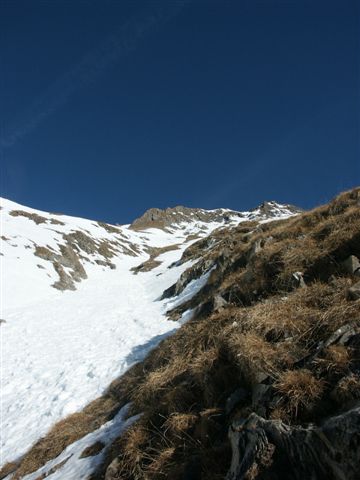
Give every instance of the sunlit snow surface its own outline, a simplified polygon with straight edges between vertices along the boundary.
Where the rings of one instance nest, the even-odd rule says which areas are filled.
[[[140,360],[166,336],[172,333],[185,321],[191,317],[191,312],[186,312],[180,322],[170,322],[165,315],[166,310],[187,300],[205,285],[209,272],[199,279],[191,282],[178,298],[156,301],[165,289],[172,285],[191,264],[168,267],[179,260],[185,248],[196,240],[185,242],[188,235],[199,232],[203,237],[221,225],[217,223],[179,225],[176,232],[168,233],[157,229],[135,232],[123,225],[117,238],[138,247],[140,254],[135,257],[120,253],[110,260],[117,266],[114,270],[88,262],[83,262],[88,278],[77,284],[77,290],[60,292],[50,286],[58,279],[51,263],[34,256],[35,245],[49,246],[59,252],[59,244],[63,243],[62,234],[79,230],[97,239],[114,239],[114,234],[108,232],[93,221],[41,212],[1,199],[1,307],[0,318],[7,322],[1,324],[1,465],[20,456],[57,421],[78,410],[103,393],[105,388],[132,365]],[[124,427],[121,413],[99,430],[76,442],[60,455],[57,464],[72,452],[71,458],[58,470],[46,478],[80,479],[100,461],[100,456],[78,460],[83,449],[105,434],[110,438],[110,431],[117,433]],[[179,249],[165,253],[158,258],[162,263],[152,271],[135,275],[129,270],[149,257],[144,251],[145,246],[161,247],[178,243]],[[22,210],[48,218],[49,222],[38,224],[25,217],[8,215],[12,210]],[[61,221],[64,225],[50,223],[50,219]],[[89,255],[88,260],[95,260]]]

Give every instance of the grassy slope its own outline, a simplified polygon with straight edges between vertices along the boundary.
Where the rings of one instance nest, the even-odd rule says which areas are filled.
[[[360,256],[360,188],[339,196],[328,205],[289,219],[261,225],[251,224],[212,234],[215,242],[204,251],[203,239],[185,252],[185,257],[212,259],[216,265],[208,285],[186,307],[202,304],[194,318],[156,348],[143,363],[136,365],[123,377],[112,384],[106,394],[110,407],[105,409],[109,412],[127,402],[132,401],[132,413],[143,412],[141,419],[113,444],[103,468],[93,475],[93,479],[107,478],[142,479],[224,478],[229,467],[231,454],[227,433],[231,420],[245,418],[253,411],[266,418],[280,418],[290,424],[302,424],[319,421],[342,410],[360,397],[359,349],[345,344],[324,344],[339,327],[352,323],[358,327],[360,323],[360,300],[350,300],[348,293],[349,287],[359,279],[347,273],[341,263],[350,255]],[[77,418],[73,416],[54,428],[56,439],[52,432],[26,455],[18,471],[18,477],[37,468],[67,444],[66,431],[76,429]],[[307,287],[298,289],[293,276],[293,272],[302,272]],[[214,299],[218,294],[227,301],[227,305],[216,309]],[[227,399],[236,391],[237,400],[231,405]],[[100,402],[100,415],[104,415],[104,402]]]

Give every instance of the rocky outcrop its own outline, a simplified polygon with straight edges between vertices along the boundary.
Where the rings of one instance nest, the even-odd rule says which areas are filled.
[[[355,480],[359,478],[358,474],[360,451],[360,406],[337,416],[329,418],[321,426],[309,425],[305,427],[288,425],[279,420],[267,420],[253,413],[247,418],[234,421],[230,428],[229,435],[232,448],[232,459],[231,466],[226,478],[228,480],[248,480],[254,478],[290,479],[301,480],[307,479],[318,480]]]
[[[148,210],[131,224],[130,228],[134,230],[141,230],[149,228],[154,228],[167,229],[184,222],[202,222],[206,223],[213,222],[229,222],[232,217],[238,218],[242,218],[244,214],[234,211],[223,209],[211,210],[207,210],[196,208],[190,208],[182,206],[175,206],[177,207],[162,209],[152,208]]]
[[[18,210],[11,210],[9,214],[14,217],[24,217],[35,222],[38,225],[42,223],[48,223],[54,225],[64,225],[64,223],[54,218],[46,218],[34,212],[32,213],[26,211]]]
[[[291,214],[302,213],[304,210],[300,208],[293,205],[285,204],[287,205],[281,205],[274,201],[265,201],[256,208],[250,212],[254,215],[260,216],[264,216],[267,218],[272,218],[280,216],[284,213],[284,210],[287,210]]]
[[[75,250],[68,244],[60,245],[60,254],[55,252],[54,250],[48,247],[43,247],[35,246],[35,255],[44,260],[51,262],[59,278],[53,285],[53,287],[59,290],[76,290],[75,283],[87,278],[86,272]]]
[[[345,272],[350,274],[353,275],[360,277],[360,262],[358,258],[354,255],[350,255],[349,257],[342,262],[342,266]]]
[[[59,278],[52,286],[57,289],[62,290],[76,290],[76,285],[75,283],[87,278],[87,274],[83,264],[92,260],[88,256],[96,255],[101,257],[93,260],[98,265],[115,269],[116,265],[109,260],[119,252],[123,245],[116,241],[100,240],[96,240],[90,236],[81,231],[75,231],[63,235],[64,244],[59,245],[60,254],[49,247],[40,246],[36,245],[34,254],[44,260],[51,262]]]
[[[170,251],[176,250],[180,247],[177,243],[172,245],[170,245],[163,247],[151,247],[147,248],[147,253],[149,254],[149,258],[144,262],[137,266],[132,268],[131,270],[135,274],[142,272],[146,272],[150,271],[159,266],[162,262],[156,258],[163,254]]]
[[[224,225],[231,224],[232,220],[236,223],[240,220],[264,220],[276,217],[299,213],[303,210],[290,205],[283,205],[273,202],[263,202],[259,207],[248,212],[239,212],[227,209],[221,209],[209,210],[179,206],[164,209],[154,208],[148,210],[131,224],[130,228],[134,230],[141,230],[151,228],[157,228],[166,230],[183,223],[196,222],[210,223],[212,222],[223,223]]]

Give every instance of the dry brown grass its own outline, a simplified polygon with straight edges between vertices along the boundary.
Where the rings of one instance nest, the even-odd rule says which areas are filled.
[[[15,217],[21,216],[33,221],[37,224],[46,223],[48,219],[35,213],[32,213],[20,210],[13,210],[8,213],[12,216]]]
[[[130,269],[136,274],[140,272],[146,272],[150,271],[160,265],[161,261],[155,259],[165,253],[175,250],[179,249],[179,244],[173,244],[163,247],[153,247],[148,249],[149,257],[146,261],[137,266]]]
[[[215,232],[215,242],[201,240],[184,253],[184,259],[203,254],[205,259],[221,259],[221,268],[214,271],[211,285],[203,296],[195,298],[204,302],[219,292],[231,303],[219,312],[205,310],[154,349],[142,363],[135,366],[122,378],[114,382],[109,389],[110,398],[132,403],[131,413],[144,413],[139,421],[114,443],[103,468],[118,457],[117,476],[126,480],[134,479],[183,478],[192,458],[200,469],[194,478],[220,479],[224,477],[230,461],[227,427],[233,415],[245,416],[253,411],[296,424],[321,420],[322,416],[337,412],[345,403],[359,398],[360,380],[353,368],[359,357],[356,347],[327,342],[338,328],[359,319],[359,302],[349,300],[347,291],[354,280],[342,270],[341,263],[350,253],[360,257],[360,188],[340,196],[328,205],[289,219],[257,226],[253,224],[231,230],[227,237],[224,232]],[[62,424],[34,450],[30,451],[34,470],[72,439],[85,433],[87,421],[82,412],[73,425]],[[226,400],[239,386],[249,393],[233,413],[226,415]],[[253,402],[252,393],[264,376],[272,404],[261,397],[258,404]],[[307,288],[296,288],[291,276],[297,271],[303,272]],[[91,428],[106,416],[105,412],[94,416]],[[250,255],[259,239],[263,248],[255,255]],[[57,448],[52,448],[52,438],[56,438]],[[22,463],[30,462],[26,456]]]
[[[334,398],[340,405],[344,405],[348,402],[358,401],[360,398],[360,376],[354,373],[350,373],[350,374],[342,378],[335,387],[332,393],[332,398]]]
[[[18,468],[19,464],[18,462],[6,462],[0,470],[0,478],[2,479],[6,477],[12,473]]]
[[[172,462],[174,455],[175,451],[175,447],[167,447],[160,451],[148,465],[146,471],[151,475],[152,473],[158,476],[162,476],[166,479],[168,469],[173,465],[176,465]]]
[[[324,350],[321,357],[315,359],[315,364],[320,371],[324,371],[333,373],[338,374],[346,372],[349,368],[351,364],[351,352],[347,346],[341,345],[331,345]]]
[[[177,413],[175,412],[169,416],[166,420],[164,424],[165,428],[165,435],[168,430],[172,431],[170,432],[181,433],[187,432],[192,428],[193,428],[199,419],[198,415],[190,413]]]
[[[308,411],[312,409],[316,401],[319,400],[324,390],[324,384],[322,380],[316,378],[310,370],[304,369],[300,369],[298,370],[287,370],[280,374],[274,386],[276,390],[286,397],[286,401],[287,407],[292,414],[297,415],[300,408]]]
[[[105,395],[92,402],[81,412],[73,414],[57,423],[44,438],[40,439],[30,450],[21,461],[13,480],[15,480],[38,469],[51,459],[55,458],[70,444],[94,430],[98,428],[112,417],[120,407],[119,403],[115,399]]]

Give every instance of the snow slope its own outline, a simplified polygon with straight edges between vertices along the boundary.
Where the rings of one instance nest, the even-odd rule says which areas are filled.
[[[103,393],[105,388],[132,365],[143,358],[161,339],[175,331],[182,323],[169,321],[165,314],[168,309],[189,299],[206,283],[209,272],[189,284],[180,297],[158,301],[163,291],[173,284],[191,263],[175,266],[186,247],[197,240],[188,235],[205,236],[216,228],[223,226],[223,222],[186,222],[166,231],[159,229],[132,231],[128,226],[116,227],[78,218],[38,211],[1,198],[1,313],[1,398],[1,465],[19,457],[57,421],[78,410]],[[69,237],[80,238],[79,243],[71,243],[77,261],[85,273],[80,279],[73,275],[75,267],[65,259],[61,268],[70,279],[75,277],[76,290],[59,290],[53,287],[59,277],[55,264],[69,245]],[[52,474],[48,478],[83,478],[89,467],[74,454],[66,464],[66,477],[62,469]],[[130,270],[149,258],[149,248],[160,248],[176,244],[177,249],[163,253],[157,259],[162,263],[152,270],[135,274]],[[77,443],[79,448],[111,428],[123,428],[121,412],[100,432],[94,432]],[[34,254],[42,249],[47,252],[42,258]],[[111,250],[110,258],[104,253],[104,245]],[[289,214],[283,210],[280,216]],[[245,214],[241,221],[248,220]]]

